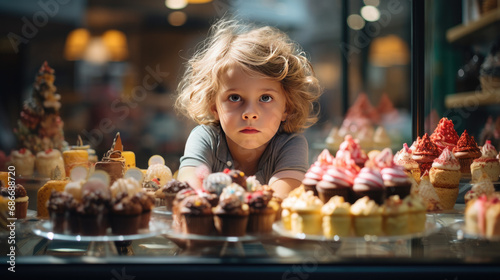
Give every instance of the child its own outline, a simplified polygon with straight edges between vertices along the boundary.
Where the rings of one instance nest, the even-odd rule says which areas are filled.
[[[299,186],[309,166],[308,159],[308,145],[304,136],[297,133],[317,122],[317,113],[314,105],[321,93],[318,81],[314,76],[312,66],[298,46],[284,33],[272,27],[251,28],[234,20],[221,20],[212,27],[210,35],[202,48],[189,60],[187,69],[178,88],[179,95],[176,101],[176,108],[199,124],[192,131],[186,143],[184,155],[180,159],[178,179],[187,182],[195,188],[201,188],[201,183],[196,174],[197,166],[206,165],[210,172],[220,172],[227,168],[241,170],[248,176],[255,175],[261,184],[267,184],[273,188],[277,197],[285,198],[289,191]]]

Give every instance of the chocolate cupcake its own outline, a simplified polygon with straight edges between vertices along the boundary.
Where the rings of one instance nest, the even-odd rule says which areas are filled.
[[[182,232],[186,234],[193,234],[208,235],[213,233],[214,229],[214,222],[213,217],[212,208],[210,204],[207,200],[202,197],[196,195],[192,195],[185,198],[178,206],[180,215],[180,227]]]
[[[27,214],[29,199],[29,198],[25,189],[21,184],[16,184],[12,190],[12,186],[6,187],[1,188],[0,193],[2,196],[6,197],[10,197],[14,196],[15,208],[15,218],[19,219],[23,219],[26,218]]]
[[[106,235],[109,224],[108,213],[109,215],[110,200],[108,196],[99,191],[94,192],[89,192],[83,196],[81,205],[77,208],[80,224],[80,228],[82,235],[88,235],[92,236],[101,235]]]
[[[385,193],[383,180],[381,174],[379,170],[374,168],[364,167],[357,176],[354,180],[353,191],[354,196],[352,201],[356,201],[361,198],[367,196],[378,204],[382,205],[385,199]]]
[[[152,210],[155,205],[155,199],[154,194],[147,192],[139,192],[134,195],[139,199],[139,203],[141,204],[142,208],[142,213],[141,213],[139,229],[148,229]]]
[[[158,192],[160,192],[163,194],[159,197],[163,197],[167,211],[172,211],[173,203],[174,200],[177,193],[182,190],[185,189],[191,188],[189,184],[186,182],[182,182],[175,179],[173,179],[169,181],[162,187],[157,191],[157,198],[158,196]]]
[[[272,225],[274,222],[277,209],[272,207],[270,204],[272,197],[272,193],[263,191],[256,191],[247,195],[246,200],[249,207],[249,215],[247,227],[247,232],[253,234],[270,233],[272,230]]]
[[[338,196],[342,196],[347,201],[349,201],[351,195],[353,182],[354,178],[347,173],[345,169],[337,167],[331,166],[327,170],[323,176],[321,181],[317,185],[318,195],[322,202],[327,203],[331,197]]]
[[[113,200],[110,211],[110,222],[112,233],[118,235],[126,235],[137,234],[141,222],[142,206],[138,196],[130,196],[126,193],[121,193]]]
[[[65,229],[67,228],[66,224],[67,218],[67,214],[68,206],[74,199],[72,195],[68,193],[64,192],[58,192],[52,189],[51,195],[47,203],[47,207],[49,214],[50,219],[52,226],[52,231],[55,233],[64,233]]]
[[[246,189],[247,189],[246,179],[247,179],[244,172],[239,170],[234,170],[225,170],[225,174],[226,172],[231,178],[233,183],[235,183]]]
[[[248,221],[249,213],[248,205],[244,203],[234,194],[229,194],[227,195],[221,195],[220,200],[218,206],[214,208],[214,219],[215,227],[217,231],[220,235],[227,236],[244,236],[245,234]]]
[[[191,188],[187,188],[182,190],[177,193],[175,198],[174,199],[172,209],[173,226],[174,228],[178,228],[180,231],[180,217],[179,206],[180,202],[184,200],[186,197],[194,195],[198,195],[197,191]]]

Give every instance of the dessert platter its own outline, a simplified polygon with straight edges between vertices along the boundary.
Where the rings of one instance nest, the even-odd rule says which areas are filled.
[[[325,241],[348,242],[393,242],[405,240],[412,240],[410,239],[425,237],[437,232],[442,228],[442,225],[438,222],[428,218],[425,224],[425,230],[421,232],[412,233],[400,235],[369,235],[369,234],[362,236],[341,236],[335,235],[331,237],[326,236],[321,234],[316,234],[294,233],[291,231],[286,229],[283,224],[282,221],[278,221],[273,224],[273,230],[281,236],[297,240],[316,241]]]
[[[33,234],[52,240],[93,242],[121,241],[134,240],[157,236],[165,232],[169,231],[170,226],[168,222],[161,218],[151,217],[148,228],[143,229],[139,229],[137,233],[131,234],[115,234],[108,228],[105,235],[90,235],[72,234],[67,231],[60,233],[55,233],[53,230],[53,225],[51,221],[47,220],[41,220],[33,224],[32,228]]]

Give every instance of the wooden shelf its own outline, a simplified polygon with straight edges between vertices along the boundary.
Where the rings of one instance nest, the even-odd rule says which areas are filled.
[[[462,24],[449,29],[446,34],[447,42],[466,45],[470,45],[474,43],[485,43],[494,41],[500,33],[500,8],[495,10],[487,13],[477,20],[472,22],[467,23],[466,25]]]
[[[460,108],[481,106],[488,105],[500,104],[500,88],[492,91],[477,91],[458,93],[451,95],[445,96],[445,104],[446,108]]]

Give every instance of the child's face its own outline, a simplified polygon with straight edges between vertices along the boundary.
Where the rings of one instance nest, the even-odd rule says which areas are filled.
[[[247,149],[255,149],[261,147],[265,147],[278,130],[281,122],[287,118],[285,93],[280,82],[267,78],[250,76],[244,72],[238,67],[231,67],[222,77],[222,86],[216,97],[216,103],[212,110],[215,116],[219,121],[228,139],[228,144]]]

